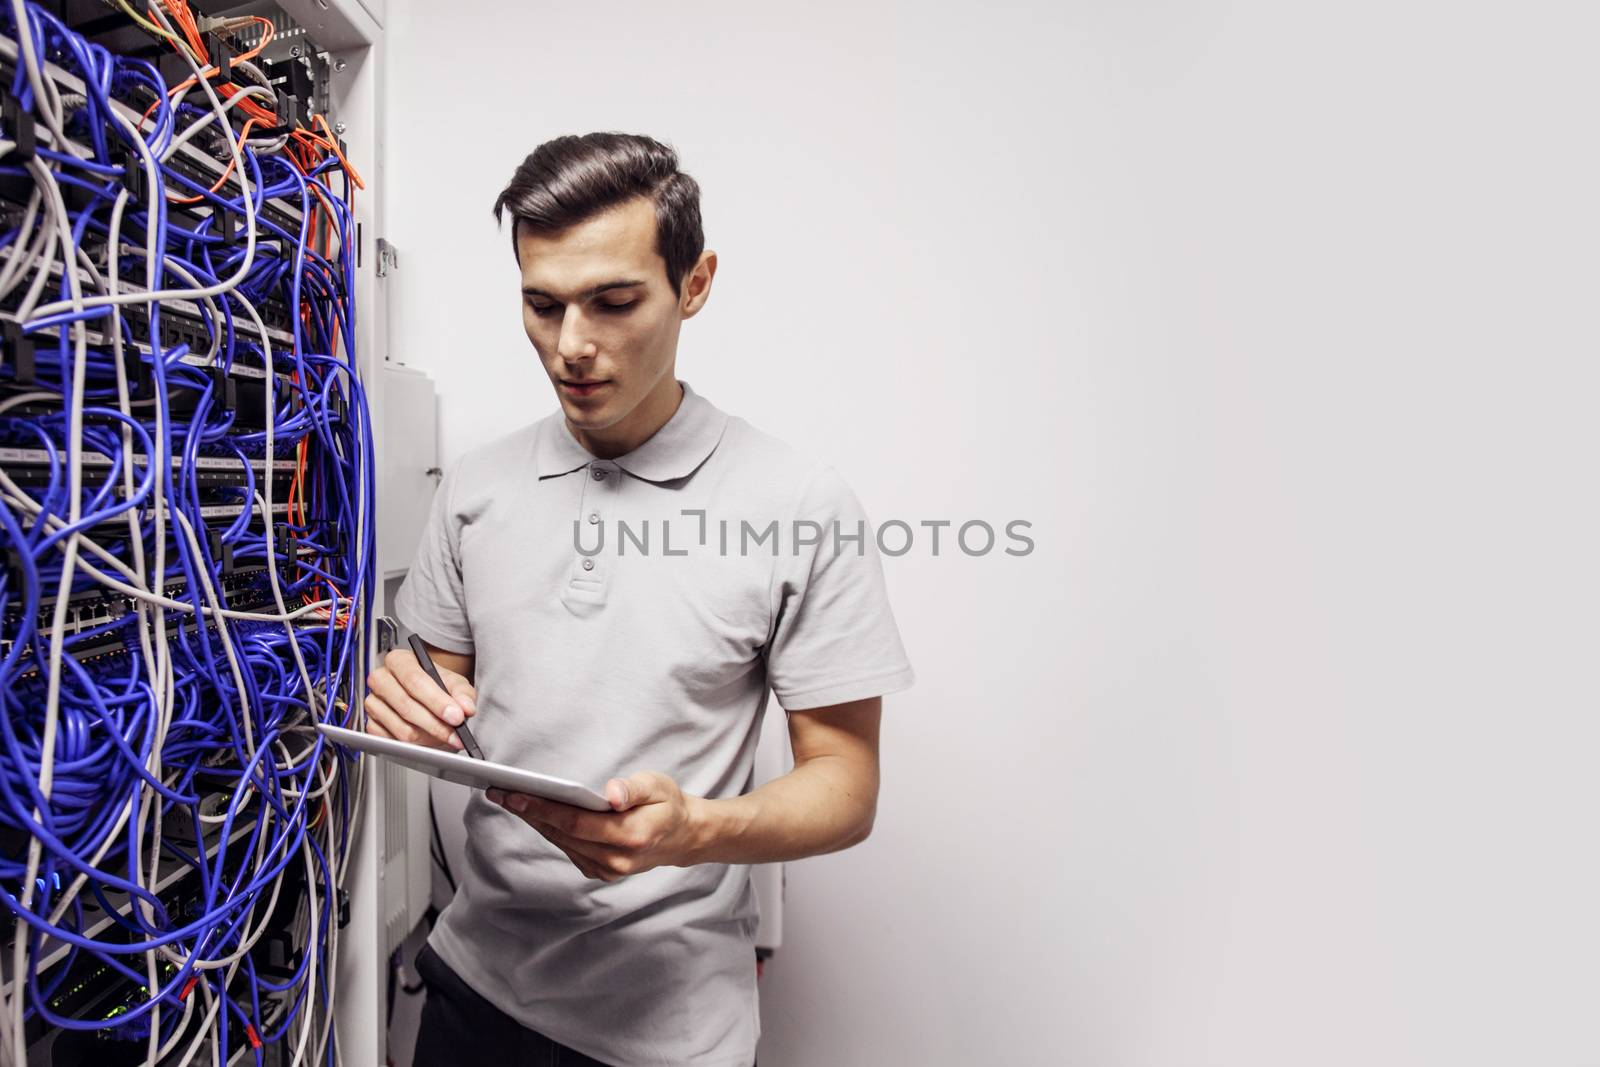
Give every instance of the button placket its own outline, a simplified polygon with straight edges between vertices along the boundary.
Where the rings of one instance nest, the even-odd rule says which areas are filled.
[[[600,527],[607,509],[606,504],[611,500],[622,480],[618,468],[597,461],[590,464],[588,477],[580,503],[580,514],[589,527]],[[599,531],[591,530],[580,541],[586,548],[601,543],[599,553],[589,556],[575,550],[577,563],[572,582],[593,585],[603,581],[606,570],[598,561],[605,555],[605,547],[600,540],[605,532],[602,526]]]

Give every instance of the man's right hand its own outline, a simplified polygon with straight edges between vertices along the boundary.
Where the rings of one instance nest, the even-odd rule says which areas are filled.
[[[445,667],[434,664],[447,689],[440,689],[426,673],[411,651],[397,648],[386,654],[382,665],[366,678],[369,691],[364,703],[367,714],[367,731],[373,735],[459,752],[463,747],[453,728],[475,713],[475,688],[466,677]]]

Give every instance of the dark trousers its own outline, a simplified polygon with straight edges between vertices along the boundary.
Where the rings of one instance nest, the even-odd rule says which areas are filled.
[[[426,944],[416,957],[416,969],[427,989],[413,1060],[413,1067],[468,1067],[481,1064],[487,1067],[610,1067],[605,1063],[578,1052],[516,1022],[474,991]]]
[[[520,1024],[476,993],[426,943],[416,958],[415,967],[427,990],[413,1060],[414,1067],[609,1067],[605,1063],[582,1054]]]

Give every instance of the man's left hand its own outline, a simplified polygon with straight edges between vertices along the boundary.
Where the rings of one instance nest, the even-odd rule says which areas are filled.
[[[694,807],[701,799],[684,794],[673,779],[659,772],[642,772],[625,779],[611,779],[604,791],[612,812],[595,812],[525,794],[489,788],[486,798],[518,816],[564,852],[584,875],[610,882],[660,866],[689,866],[692,862]]]

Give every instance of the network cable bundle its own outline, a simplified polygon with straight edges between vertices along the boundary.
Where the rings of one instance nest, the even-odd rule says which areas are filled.
[[[342,885],[362,797],[362,764],[322,740],[317,721],[359,727],[374,576],[372,437],[356,359],[353,293],[359,242],[350,206],[361,184],[327,114],[327,57],[277,15],[197,12],[184,0],[61,0],[45,6],[7,0],[0,11],[0,898],[0,1064],[332,1063],[337,941],[349,907]]]

